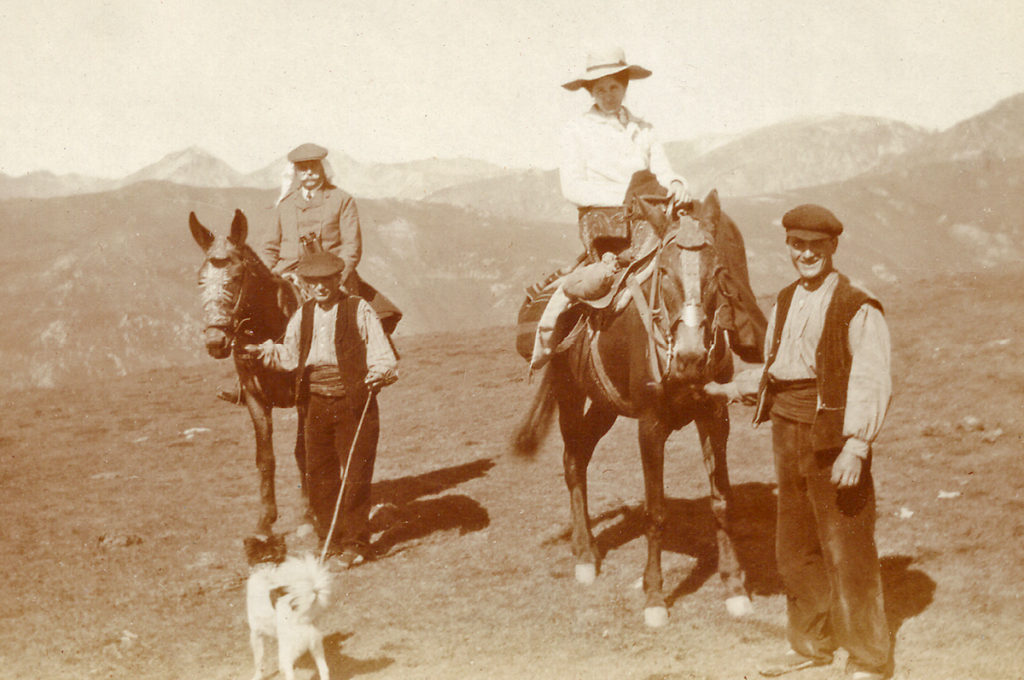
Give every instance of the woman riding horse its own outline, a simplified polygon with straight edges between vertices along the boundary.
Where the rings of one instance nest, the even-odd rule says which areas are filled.
[[[571,510],[571,543],[578,582],[589,583],[595,579],[601,558],[591,529],[587,503],[587,468],[597,444],[620,415],[637,419],[645,488],[646,532],[648,553],[643,582],[646,596],[645,621],[650,626],[663,626],[668,620],[662,579],[661,543],[666,511],[663,474],[665,442],[670,433],[692,422],[696,424],[710,485],[712,513],[716,522],[719,572],[727,591],[727,609],[736,616],[751,610],[732,540],[729,510],[732,497],[726,460],[729,419],[725,397],[707,395],[703,388],[709,381],[726,381],[732,373],[729,333],[723,322],[735,292],[716,244],[716,234],[732,222],[722,212],[714,191],[704,202],[695,202],[690,217],[675,217],[657,249],[629,267],[624,287],[631,300],[618,313],[614,304],[579,322],[586,325],[566,351],[553,355],[529,412],[514,440],[519,454],[534,453],[557,405],[564,448],[563,463]]]

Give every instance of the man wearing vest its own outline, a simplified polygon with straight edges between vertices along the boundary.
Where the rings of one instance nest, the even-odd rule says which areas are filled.
[[[379,320],[365,299],[345,293],[341,283],[347,271],[345,261],[327,251],[309,254],[300,259],[295,271],[309,287],[313,298],[304,304],[290,320],[281,345],[269,340],[260,345],[246,345],[246,353],[270,368],[295,372],[297,401],[302,415],[306,457],[303,475],[320,541],[327,540],[340,488],[342,466],[358,428],[358,437],[351,455],[339,516],[327,552],[339,556],[343,567],[353,567],[368,558],[370,492],[380,428],[376,392],[397,379],[397,359]]]
[[[298,284],[296,268],[302,254],[325,250],[340,258],[345,268],[340,278],[345,291],[365,298],[377,313],[386,332],[391,335],[403,315],[401,311],[385,296],[360,278],[356,269],[361,260],[362,244],[360,221],[354,198],[331,182],[326,164],[327,148],[307,142],[295,148],[287,156],[288,163],[275,209],[273,227],[259,248],[259,256],[271,271]],[[233,388],[219,391],[217,397],[235,404],[243,404],[240,386],[236,384]],[[308,293],[299,285],[299,296],[305,298]]]
[[[891,672],[891,639],[885,615],[879,562],[874,538],[875,498],[871,472],[872,444],[882,425],[891,398],[890,341],[880,302],[833,268],[833,258],[843,226],[833,213],[818,205],[800,205],[783,216],[788,251],[800,278],[779,293],[767,330],[764,367],[758,391],[755,423],[771,420],[778,488],[776,558],[787,595],[789,652],[762,664],[760,674],[771,677],[833,662],[833,651],[842,646],[849,654],[848,670],[856,680],[884,678]]]

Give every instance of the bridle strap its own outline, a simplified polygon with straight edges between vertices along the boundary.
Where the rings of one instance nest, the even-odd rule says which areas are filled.
[[[243,259],[242,261],[243,275],[239,291],[238,297],[228,317],[227,323],[221,324],[210,324],[204,327],[204,331],[213,328],[221,331],[231,336],[233,345],[239,330],[248,320],[248,318],[238,319],[239,314],[247,300],[249,272],[249,268]]]
[[[616,387],[604,367],[600,352],[597,346],[601,331],[594,331],[590,335],[588,352],[591,366],[594,374],[608,400],[623,414],[631,414],[634,410]]]
[[[648,360],[652,378],[655,383],[661,383],[664,372],[661,359],[661,352],[659,352],[655,335],[655,329],[662,331],[656,324],[652,311],[635,277],[631,275],[626,278],[626,283],[645,329],[648,340]],[[653,279],[651,287],[652,293],[657,288]]]

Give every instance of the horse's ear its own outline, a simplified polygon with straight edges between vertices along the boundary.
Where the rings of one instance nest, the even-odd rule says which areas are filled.
[[[246,242],[248,228],[247,219],[241,210],[236,209],[230,231],[229,240],[236,245],[242,245]]]
[[[189,219],[189,224],[190,230],[194,239],[204,252],[207,251],[215,240],[214,234],[199,222],[194,212],[190,212]]]
[[[717,189],[712,189],[705,198],[703,202],[705,211],[707,211],[708,216],[712,218],[713,223],[717,224],[721,217],[721,206]]]

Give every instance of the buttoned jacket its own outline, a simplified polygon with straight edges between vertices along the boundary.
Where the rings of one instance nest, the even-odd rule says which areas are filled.
[[[350,280],[361,258],[361,231],[357,209],[353,197],[338,187],[327,184],[314,192],[308,201],[298,188],[285,196],[277,206],[274,226],[259,253],[264,262],[275,273],[280,274],[293,270],[303,252],[299,237],[309,234],[319,241],[321,247],[341,258],[345,264],[345,281]]]

